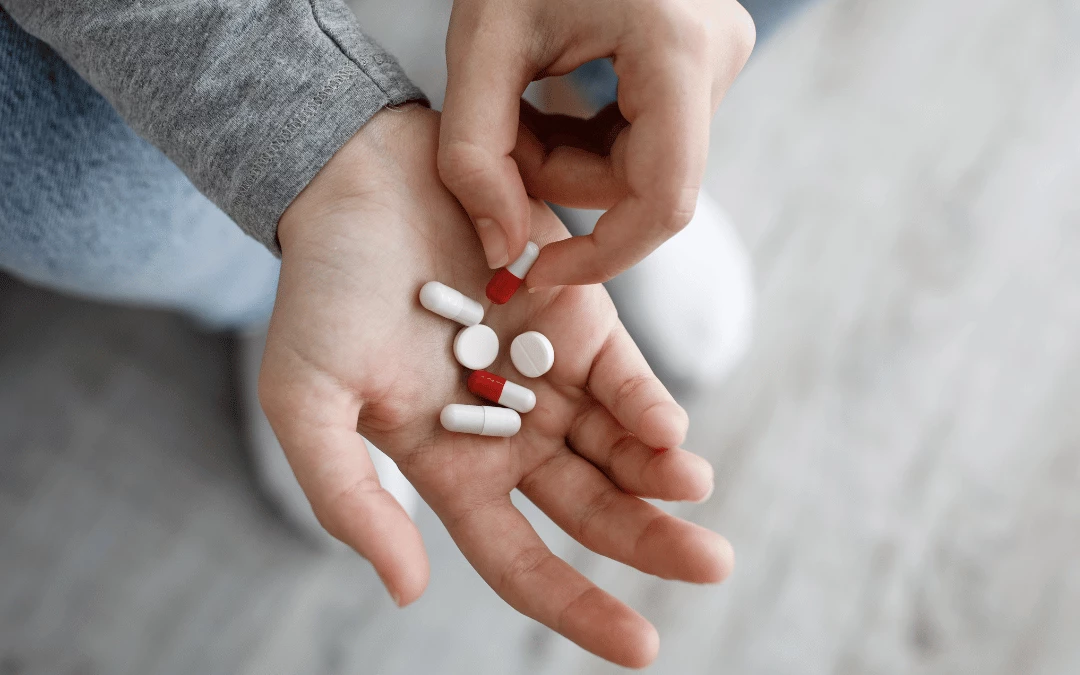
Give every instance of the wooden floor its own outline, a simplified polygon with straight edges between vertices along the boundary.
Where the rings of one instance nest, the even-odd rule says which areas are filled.
[[[1080,672],[1080,108],[1080,5],[1066,0],[824,0],[762,50],[723,108],[715,127],[709,186],[735,217],[754,253],[760,290],[756,348],[725,388],[693,405],[690,446],[714,460],[720,484],[710,503],[678,510],[728,535],[739,553],[736,573],[722,589],[659,583],[584,552],[537,517],[542,534],[578,567],[644,613],[662,632],[662,654],[651,672],[679,674],[1063,674]],[[0,277],[0,674],[200,675],[605,673],[617,671],[506,608],[469,568],[429,511],[418,517],[434,564],[425,598],[403,612],[393,608],[368,565],[352,556],[313,554],[282,528],[254,490],[240,438],[228,342],[162,313],[104,307],[51,295]],[[405,29],[383,39],[393,48]]]

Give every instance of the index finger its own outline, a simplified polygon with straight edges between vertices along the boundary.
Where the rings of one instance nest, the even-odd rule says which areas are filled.
[[[477,571],[499,596],[518,611],[558,632],[588,651],[623,666],[639,668],[649,664],[656,656],[660,642],[655,627],[626,605],[598,587],[550,551],[523,515],[513,506],[508,495],[502,495],[493,501],[473,507],[451,517],[439,514],[456,544]]]
[[[613,329],[595,357],[588,378],[587,387],[593,395],[615,418],[624,428],[650,447],[667,449],[679,446],[685,438],[689,422],[687,413],[675,400],[655,375],[620,321]]]
[[[443,182],[463,206],[476,226],[490,266],[497,268],[518,257],[524,249],[529,233],[527,195],[516,164],[511,156],[517,138],[520,96],[530,80],[525,55],[518,50],[507,50],[492,34],[503,30],[502,24],[476,17],[455,6],[447,42],[447,85],[439,136],[438,169]]]
[[[592,233],[546,247],[527,278],[529,288],[604,282],[632,266],[685,226],[692,217],[707,158],[712,85],[704,73],[695,73],[690,62],[670,59],[662,64],[643,65],[620,81],[620,108],[630,125],[621,131],[611,150],[611,163],[623,166],[627,188],[626,195],[601,217]],[[581,188],[565,186],[566,196],[570,201]],[[556,174],[554,167],[548,167],[548,174]]]
[[[429,564],[419,532],[409,516],[393,496],[382,487],[363,438],[356,431],[355,424],[362,402],[330,381],[315,377],[283,378],[281,373],[294,371],[279,365],[293,354],[275,342],[269,342],[260,383],[260,399],[289,463],[319,522],[331,535],[347,544],[371,562],[396,603],[403,606],[412,602],[421,595],[428,582]],[[267,368],[268,363],[280,366]]]

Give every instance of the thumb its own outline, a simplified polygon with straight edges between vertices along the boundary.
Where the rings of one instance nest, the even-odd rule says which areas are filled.
[[[448,81],[441,122],[438,167],[441,179],[470,215],[482,243],[490,268],[502,267],[522,253],[529,236],[528,198],[517,165],[511,156],[517,139],[520,97],[529,81],[528,68],[523,56],[508,53],[489,37],[492,28],[462,30],[452,19],[447,45]]]
[[[364,440],[355,429],[358,407],[349,395],[318,396],[329,391],[328,387],[315,387],[318,391],[305,391],[301,398],[317,404],[317,411],[311,407],[292,404],[275,390],[280,383],[264,367],[260,382],[260,400],[296,477],[321,525],[333,536],[351,547],[372,564],[395,603],[404,606],[416,600],[427,586],[430,569],[419,531],[397,500],[381,486]],[[304,389],[306,385],[302,382],[297,388]]]

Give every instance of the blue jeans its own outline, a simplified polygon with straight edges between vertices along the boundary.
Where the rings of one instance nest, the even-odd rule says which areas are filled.
[[[610,61],[606,59],[600,59],[583,64],[570,75],[572,79],[589,103],[598,108],[616,100],[617,80]],[[754,19],[757,35],[757,45],[763,44],[783,21],[796,11],[809,4],[810,0],[739,0]]]
[[[267,250],[241,232],[226,215],[205,199],[162,153],[135,134],[101,96],[45,45],[23,31],[0,8],[0,170],[0,269],[33,283],[92,298],[181,310],[212,328],[239,327],[267,320],[273,304],[279,263]]]
[[[180,310],[213,329],[241,328],[266,321],[273,305],[279,264],[262,246],[242,233],[222,212],[200,194],[162,153],[136,135],[111,106],[44,44],[23,31],[0,8],[0,168],[0,269],[30,282],[90,298]],[[616,80],[607,60],[584,65],[574,78],[589,98],[599,104],[614,100]],[[806,0],[743,0],[758,24],[759,36],[765,36],[780,17]]]

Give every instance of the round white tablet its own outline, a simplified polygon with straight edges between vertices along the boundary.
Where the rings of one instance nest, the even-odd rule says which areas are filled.
[[[523,375],[530,378],[540,377],[552,368],[555,356],[553,346],[546,336],[536,331],[530,331],[519,335],[512,341],[510,353],[512,362],[516,369]]]
[[[456,358],[461,365],[472,370],[481,370],[491,365],[497,357],[499,350],[499,340],[495,332],[489,326],[478,324],[461,329],[454,340],[453,350]]]

